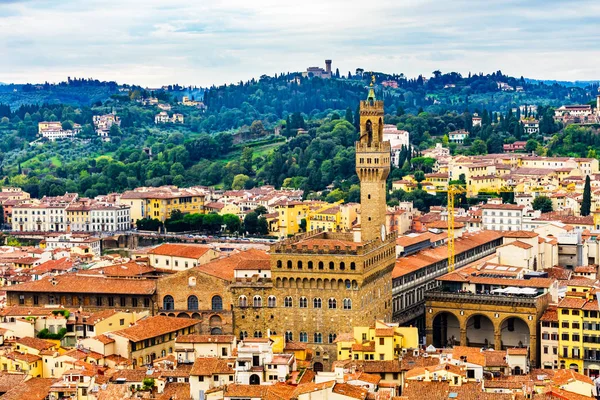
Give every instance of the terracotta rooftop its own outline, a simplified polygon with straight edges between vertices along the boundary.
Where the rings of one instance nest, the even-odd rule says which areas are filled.
[[[85,274],[96,274],[103,275],[109,277],[131,277],[140,276],[153,273],[157,270],[156,269],[147,265],[136,262],[127,262],[127,263],[111,265],[106,267],[98,268],[93,269],[85,271]]]
[[[531,244],[525,243],[519,240],[517,240],[507,243],[504,244],[500,246],[498,246],[498,248],[512,246],[527,250],[527,249],[531,249],[533,247]]]
[[[344,396],[350,397],[356,399],[363,400],[367,398],[368,389],[357,386],[344,383],[336,383],[332,391],[337,394]]]
[[[585,375],[578,373],[570,369],[560,369],[556,370],[552,379],[552,383],[555,385],[560,386],[574,381],[578,381],[586,383],[593,384],[593,379]]]
[[[98,341],[105,345],[108,344],[115,342],[116,341],[112,338],[104,334],[96,336],[93,338]]]
[[[5,291],[25,292],[64,293],[119,294],[146,295],[151,295],[155,292],[156,282],[152,280],[136,280],[134,284],[130,279],[123,279],[102,277],[82,276],[75,274],[66,274],[44,278],[40,280],[25,283],[18,285],[5,287]]]
[[[192,370],[191,369],[190,375],[199,376],[211,376],[215,374],[234,374],[234,370],[231,366],[235,361],[235,359],[228,359],[213,357],[200,357],[195,360]]]
[[[134,326],[121,330],[112,332],[111,334],[121,336],[126,338],[133,342],[137,342],[180,330],[186,328],[196,325],[198,321],[193,319],[162,316],[153,316],[137,321]]]
[[[528,231],[520,230],[518,231],[505,231],[503,234],[504,237],[509,238],[533,238],[539,236],[539,234],[535,232],[531,231]]]
[[[556,306],[548,306],[548,307],[540,319],[540,321],[557,322],[558,322],[558,314]]]
[[[239,269],[255,269],[270,270],[270,257],[265,251],[254,249],[249,249],[207,263],[194,268],[198,270],[221,279],[230,280],[234,280],[234,270]]]
[[[409,235],[398,237],[396,240],[396,244],[400,246],[406,247],[410,246],[414,244],[423,242],[427,240],[434,242],[448,238],[447,237],[447,233],[443,233],[437,234],[430,232],[424,232],[426,233],[415,235]]]
[[[14,387],[2,396],[2,400],[21,400],[25,399],[30,400],[43,400],[47,398],[50,388],[56,380],[54,379],[38,378],[33,378]]]
[[[232,335],[209,335],[191,334],[186,335],[181,335],[176,338],[176,343],[232,343],[236,337]]]
[[[40,351],[45,350],[52,348],[56,346],[56,344],[52,342],[32,337],[24,337],[16,339],[16,344],[26,346]]]
[[[147,252],[150,254],[185,258],[198,259],[208,252],[211,248],[207,246],[200,245],[184,244],[177,244],[165,243],[167,244],[162,244],[153,249]]]
[[[405,275],[448,258],[448,250],[447,245],[431,248],[427,248],[409,256],[397,259],[392,275],[395,278]],[[463,236],[455,240],[455,247],[457,255],[498,239],[502,238],[502,232],[498,231],[481,231],[473,233],[463,234]]]

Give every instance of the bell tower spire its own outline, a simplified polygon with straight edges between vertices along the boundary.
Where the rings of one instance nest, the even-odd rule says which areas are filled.
[[[360,136],[356,144],[356,171],[361,183],[361,241],[369,241],[377,239],[385,240],[386,230],[385,226],[386,204],[386,180],[390,170],[390,141],[383,141],[383,122],[384,110],[383,101],[376,99],[374,87],[376,77],[372,76],[367,99],[360,102]]]

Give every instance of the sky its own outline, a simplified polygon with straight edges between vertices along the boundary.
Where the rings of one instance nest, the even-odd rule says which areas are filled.
[[[70,77],[87,77],[153,87],[175,83],[201,86],[237,82],[266,74],[301,71],[310,66],[323,66],[328,57],[343,75],[358,68],[389,73],[403,73],[409,77],[430,76],[432,71],[471,73],[502,71],[511,76],[570,81],[600,79],[600,0],[563,1],[549,0],[328,0],[190,0],[0,0],[0,83],[58,82]]]

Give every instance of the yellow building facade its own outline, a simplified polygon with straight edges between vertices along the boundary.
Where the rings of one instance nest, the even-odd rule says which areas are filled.
[[[373,326],[354,327],[352,340],[345,340],[341,339],[337,341],[338,353],[338,360],[367,360],[388,361],[398,359],[402,354],[402,349],[414,349],[419,347],[418,328],[414,327],[400,327],[395,324],[391,324],[380,321],[376,321]]]
[[[558,328],[558,369],[571,369],[588,376],[597,376],[600,372],[600,313],[597,300],[589,287],[579,286],[568,286],[567,295],[558,305],[557,310],[559,323]]]
[[[278,215],[278,222],[279,236],[284,237],[299,233],[302,219],[306,219],[309,208],[309,204],[298,201],[285,201],[276,205],[275,209]]]

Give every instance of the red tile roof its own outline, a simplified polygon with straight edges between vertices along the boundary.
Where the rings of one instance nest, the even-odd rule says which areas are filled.
[[[203,272],[221,279],[230,280],[234,280],[234,270],[250,268],[255,269],[270,270],[270,257],[265,251],[254,249],[251,249],[218,259],[196,267],[196,269]]]
[[[121,330],[112,332],[111,334],[121,336],[126,338],[133,342],[137,342],[180,330],[186,328],[196,325],[199,321],[187,318],[181,318],[162,316],[153,316],[138,321],[134,326]]]
[[[211,248],[207,246],[186,244],[177,244],[165,243],[167,244],[162,244],[153,249],[148,252],[149,254],[187,258],[198,259],[208,252]]]
[[[197,376],[211,376],[217,374],[229,374],[233,375],[234,371],[231,365],[235,364],[235,359],[228,359],[212,357],[201,357],[196,359],[192,368],[190,375]]]
[[[145,295],[150,295],[155,292],[156,284],[155,280],[136,280],[134,284],[130,279],[124,279],[89,276],[80,276],[76,274],[64,274],[43,279],[12,286],[5,287],[5,291],[22,292],[65,293],[118,294]]]

